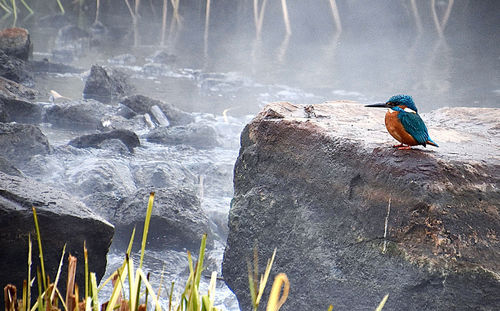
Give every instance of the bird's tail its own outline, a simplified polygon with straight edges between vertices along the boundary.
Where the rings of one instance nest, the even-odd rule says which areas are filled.
[[[429,137],[428,140],[426,142],[427,144],[437,147],[438,147],[440,146],[431,139]]]

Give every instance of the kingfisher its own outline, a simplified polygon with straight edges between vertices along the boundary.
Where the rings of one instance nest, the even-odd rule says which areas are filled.
[[[419,116],[417,108],[411,96],[407,95],[394,95],[385,103],[381,103],[366,105],[366,107],[384,107],[389,109],[385,116],[385,124],[388,131],[400,144],[392,146],[401,150],[404,149],[411,149],[411,146],[422,145],[426,147],[427,144],[437,147],[440,147],[430,137],[426,126],[420,116]]]

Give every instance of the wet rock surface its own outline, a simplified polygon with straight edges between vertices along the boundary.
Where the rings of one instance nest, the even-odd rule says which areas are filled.
[[[193,123],[185,126],[178,126],[165,128],[165,127],[152,130],[145,138],[150,142],[171,145],[187,145],[202,149],[212,148],[219,145],[215,129],[209,125],[197,123]]]
[[[103,277],[106,267],[106,255],[111,242],[114,230],[113,226],[95,214],[80,201],[64,192],[47,186],[28,178],[9,175],[0,172],[0,244],[1,249],[0,256],[1,267],[0,278],[1,284],[13,284],[20,288],[27,277],[28,234],[34,243],[32,256],[33,264],[31,268],[33,273],[39,265],[38,254],[38,247],[35,246],[36,236],[33,218],[32,206],[36,208],[42,241],[46,273],[52,277],[56,275],[63,247],[67,243],[66,251],[77,257],[79,263],[84,262],[83,253],[84,241],[88,250],[89,258],[89,263],[96,274],[98,282]],[[85,284],[84,266],[80,263],[77,267],[77,284]],[[61,280],[65,280],[68,271],[64,268],[61,273]],[[61,282],[60,289],[64,289],[65,282]]]
[[[21,166],[31,159],[34,155],[46,155],[50,153],[52,149],[45,135],[41,132],[39,128],[33,125],[12,123],[0,123],[0,147],[0,155],[10,160],[13,164]]]
[[[121,103],[129,108],[133,111],[138,114],[142,114],[151,113],[151,109],[155,106],[158,106],[165,115],[172,126],[179,125],[184,125],[190,123],[194,121],[194,117],[190,114],[179,109],[175,107],[171,104],[167,103],[141,95],[134,95],[124,98]]]
[[[118,108],[109,105],[105,105],[94,100],[83,100],[79,101],[70,101],[52,105],[45,108],[44,121],[51,124],[56,127],[81,130],[96,130],[102,127],[102,119],[106,116],[111,115],[115,115]]]
[[[70,141],[68,144],[78,148],[85,148],[89,147],[98,148],[102,147],[102,143],[109,140],[118,140],[122,142],[127,148],[131,152],[133,152],[134,148],[140,146],[140,142],[138,136],[134,132],[127,130],[114,130],[102,133],[92,134],[81,136]]]
[[[242,132],[240,153],[234,169],[234,196],[229,216],[229,235],[223,263],[224,280],[237,295],[242,310],[251,310],[245,258],[253,258],[253,248],[257,245],[261,268],[276,247],[277,254],[272,274],[284,271],[290,280],[291,290],[282,310],[322,310],[333,304],[335,310],[355,310],[374,309],[385,294],[391,294],[383,310],[494,310],[499,305],[500,277],[500,243],[497,237],[500,230],[500,155],[499,150],[500,110],[484,108],[442,108],[422,116],[428,126],[431,137],[441,146],[437,149],[396,150],[390,146],[396,143],[384,129],[384,113],[355,103],[333,102],[314,105],[314,115],[306,113],[303,106],[286,103],[274,103],[267,106]]]
[[[113,101],[118,100],[125,96],[130,94],[133,89],[128,80],[128,76],[123,72],[117,69],[104,67],[96,65],[93,65],[90,70],[90,74],[86,81],[83,93],[84,98],[89,99],[94,99],[104,103],[109,103]]]
[[[155,197],[154,208],[152,214],[148,243],[148,249],[175,249],[179,250],[188,249],[192,249],[196,250],[199,246],[199,239],[205,233],[210,233],[208,225],[208,218],[205,212],[201,209],[200,202],[194,189],[185,187],[178,188],[143,188],[138,190],[134,195],[127,197],[117,209],[113,219],[117,229],[117,235],[123,237],[130,237],[130,233],[135,226],[137,232],[142,232],[145,218],[145,207],[147,207],[149,195],[147,191],[152,189],[155,193]],[[115,245],[120,249],[128,245],[129,240],[125,239],[121,241],[115,241]],[[142,235],[136,235],[135,244],[139,246],[142,239]],[[211,247],[212,243],[210,242],[207,247]]]
[[[22,60],[27,61],[30,56],[32,52],[32,47],[30,37],[28,30],[21,28],[7,28],[0,31],[0,48],[5,54],[16,57]]]
[[[7,55],[3,50],[0,50],[0,76],[13,81],[20,83],[24,83],[29,85],[33,85],[33,76],[28,64],[24,61],[16,57]]]

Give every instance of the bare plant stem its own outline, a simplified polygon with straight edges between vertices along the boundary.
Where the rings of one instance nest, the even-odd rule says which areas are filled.
[[[168,0],[163,0],[162,17],[162,23],[161,42],[161,46],[164,46],[165,44],[166,27],[167,21],[168,4]]]
[[[418,33],[421,33],[423,29],[423,28],[417,5],[415,0],[411,0],[411,6],[415,21]]]
[[[385,254],[386,250],[387,241],[386,239],[387,235],[388,223],[390,213],[391,205],[391,197],[390,195],[387,209],[387,213],[385,218],[384,235],[383,253]]]
[[[335,0],[329,0],[332,12],[332,14],[335,24],[337,33],[341,33],[342,31],[342,27],[339,13],[337,5]]]
[[[291,28],[290,24],[289,17],[286,0],[281,0],[282,5],[283,17],[285,24],[286,32],[289,36],[291,33]]]

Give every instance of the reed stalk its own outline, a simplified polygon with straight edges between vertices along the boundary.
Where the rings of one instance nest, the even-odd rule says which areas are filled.
[[[267,0],[263,0],[259,9],[259,0],[254,0],[254,19],[256,30],[256,35],[257,39],[260,39],[261,35],[265,10],[266,4],[267,4]]]
[[[96,0],[96,8],[95,19],[94,24],[97,24],[99,21],[100,4],[100,0]]]
[[[342,28],[340,16],[336,2],[336,0],[329,0],[332,13],[332,14],[336,28],[336,32],[340,34],[342,32]]]
[[[291,30],[290,22],[289,17],[286,0],[281,0],[283,16],[286,31],[287,35],[290,35],[292,33]]]
[[[160,43],[162,47],[163,46],[165,45],[166,29],[167,20],[168,6],[168,0],[163,0],[162,15],[162,26],[161,39]]]
[[[389,295],[390,294],[386,294],[383,298],[381,302],[379,304],[375,311],[381,311],[383,308],[388,299]]]
[[[43,251],[41,241],[41,236],[39,226],[38,219],[35,208],[33,207],[32,206],[34,220],[37,237],[39,251],[39,255],[41,270],[42,275],[43,279],[43,287],[45,291],[47,288],[46,278],[44,262],[43,255]]]

